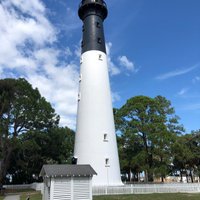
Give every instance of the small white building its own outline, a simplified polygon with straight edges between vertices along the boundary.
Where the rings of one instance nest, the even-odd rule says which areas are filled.
[[[41,168],[40,176],[42,176],[44,181],[43,200],[92,200],[92,179],[93,175],[97,175],[93,168],[89,165],[43,165],[42,170]]]

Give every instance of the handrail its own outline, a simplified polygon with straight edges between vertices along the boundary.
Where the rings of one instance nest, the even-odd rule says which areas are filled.
[[[92,1],[87,3],[90,4],[94,3],[100,5],[101,5],[101,3],[96,0],[90,0]],[[106,7],[107,9],[107,5],[105,1],[103,0],[102,0],[102,5]],[[83,6],[85,1],[81,1],[79,5],[79,8]]]

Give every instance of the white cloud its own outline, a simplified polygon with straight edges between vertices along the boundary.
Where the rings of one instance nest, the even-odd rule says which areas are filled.
[[[0,72],[1,78],[10,77],[14,78],[25,77],[33,86],[38,88],[43,96],[52,103],[56,111],[61,117],[61,125],[66,125],[72,128],[75,128],[75,119],[77,106],[78,74],[77,65],[60,61],[60,56],[68,57],[72,56],[76,57],[67,46],[63,53],[53,44],[58,40],[57,35],[57,31],[48,19],[46,15],[46,10],[44,4],[38,0],[3,0],[0,4],[0,17],[1,21],[0,28],[0,42],[1,46],[0,51]]]
[[[33,16],[37,15],[39,13],[43,13],[45,12],[45,8],[41,1],[37,0],[28,0],[30,1],[24,0],[3,0],[4,5],[8,6],[9,8],[12,4],[13,5],[17,8],[19,8],[22,12],[31,14]]]
[[[50,23],[45,16],[44,7],[42,3],[37,0],[26,1],[20,0],[4,0],[0,5],[0,17],[1,21],[0,30],[0,42],[1,46],[0,51],[0,65],[6,66],[8,68],[22,68],[29,63],[29,70],[31,69],[35,70],[36,66],[31,56],[34,48],[42,48],[46,43],[51,44],[55,41],[56,37],[56,32],[53,27]],[[24,17],[25,12],[29,14],[29,16]],[[29,48],[26,47],[29,46]]]
[[[112,48],[112,44],[113,43],[109,42],[107,43],[106,44],[106,49],[107,55],[108,67],[110,75],[112,76],[121,74],[125,70],[123,69],[124,67],[127,71],[136,72],[134,73],[138,72],[138,69],[136,69],[134,63],[128,60],[129,59],[125,56],[119,56],[117,60],[118,61],[120,66],[121,66],[121,68],[115,64],[112,58],[111,53]]]
[[[185,88],[181,89],[178,93],[179,96],[182,96],[186,94],[188,90],[188,88]]]
[[[111,53],[112,43],[110,42],[108,43],[106,43],[107,60],[108,62],[108,68],[111,75],[117,75],[121,73],[120,69],[114,64],[111,58]]]
[[[197,64],[195,65],[184,69],[172,71],[164,74],[162,74],[156,77],[157,80],[163,80],[171,78],[177,76],[183,75],[188,73],[192,71],[198,67],[199,67],[199,64]]]
[[[115,92],[112,92],[111,96],[112,94],[112,101],[113,103],[117,101],[120,101],[121,99],[121,95],[120,97],[119,93]]]
[[[200,80],[200,76],[196,76],[192,81],[194,83],[199,82]]]
[[[119,56],[118,59],[119,62],[122,67],[126,67],[124,68],[130,71],[135,71],[136,73],[137,69],[136,71],[134,63],[129,60],[126,56]]]

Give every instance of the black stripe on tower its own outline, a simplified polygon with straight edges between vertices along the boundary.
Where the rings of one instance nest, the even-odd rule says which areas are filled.
[[[104,32],[103,23],[104,20],[107,16],[108,12],[106,4],[103,0],[83,0],[80,4],[78,13],[80,18],[83,22],[83,38],[81,46],[82,48],[82,53],[83,53],[90,50],[98,50],[106,53],[105,42]]]

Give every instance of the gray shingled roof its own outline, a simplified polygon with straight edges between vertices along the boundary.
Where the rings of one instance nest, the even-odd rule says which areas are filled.
[[[46,176],[50,177],[61,176],[88,176],[97,175],[97,174],[94,170],[90,165],[72,165],[60,164],[56,164],[54,165],[43,165],[42,170],[41,168],[40,176]]]

